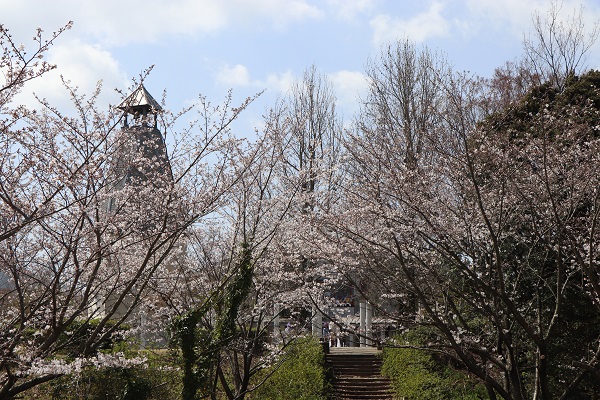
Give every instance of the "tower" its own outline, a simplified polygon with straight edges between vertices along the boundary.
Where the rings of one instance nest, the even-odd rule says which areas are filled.
[[[113,235],[107,245],[108,252],[105,258],[103,272],[106,276],[106,283],[95,295],[94,307],[90,308],[93,315],[99,317],[109,316],[116,320],[130,316],[137,309],[136,296],[140,288],[135,280],[146,279],[154,270],[150,264],[155,261],[146,256],[157,249],[149,250],[153,243],[152,239],[162,234],[169,228],[171,215],[165,202],[173,182],[171,169],[164,138],[157,126],[157,120],[162,108],[141,83],[133,92],[116,107],[123,112],[121,128],[114,144],[106,189],[106,202],[103,207],[107,224],[113,227]]]
[[[117,108],[123,111],[123,125],[117,143],[111,174],[111,191],[115,192],[129,186],[134,188],[144,186],[159,188],[164,186],[168,182],[172,180],[172,176],[164,139],[157,126],[158,115],[162,112],[162,108],[141,83],[135,91],[119,104]],[[107,211],[114,211],[116,206],[115,197],[110,197],[107,207]],[[133,119],[130,124],[130,116]]]

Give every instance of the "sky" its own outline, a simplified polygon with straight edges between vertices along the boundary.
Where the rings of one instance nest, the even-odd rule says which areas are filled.
[[[521,56],[523,37],[532,30],[532,17],[535,12],[545,15],[550,6],[549,0],[171,0],[0,0],[0,23],[10,30],[15,42],[34,47],[32,37],[39,26],[47,36],[72,19],[73,27],[61,35],[46,57],[59,68],[43,79],[25,87],[17,101],[28,104],[33,101],[32,91],[60,107],[68,103],[68,94],[61,86],[60,75],[79,87],[79,93],[91,93],[97,81],[102,80],[104,92],[99,102],[116,105],[121,99],[115,89],[125,90],[148,67],[155,66],[144,84],[157,100],[167,91],[167,106],[174,111],[193,104],[201,94],[214,103],[222,102],[230,88],[237,102],[264,90],[263,94],[244,112],[237,136],[248,136],[255,126],[260,129],[263,114],[312,64],[332,82],[337,97],[338,109],[347,121],[358,110],[359,98],[366,91],[365,66],[370,60],[376,61],[384,46],[407,38],[416,43],[444,53],[455,69],[489,77],[496,67]],[[590,28],[600,19],[600,0],[562,0],[561,15],[567,17],[582,6],[585,24]],[[600,43],[595,43],[587,63],[589,68],[600,68]]]

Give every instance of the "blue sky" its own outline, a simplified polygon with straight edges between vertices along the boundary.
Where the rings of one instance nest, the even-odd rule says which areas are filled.
[[[58,65],[58,70],[41,82],[28,86],[18,101],[30,103],[32,90],[59,105],[67,103],[66,93],[60,88],[59,73],[78,86],[82,92],[90,92],[98,80],[103,80],[105,94],[100,101],[114,104],[119,101],[113,88],[125,89],[132,78],[151,65],[156,65],[145,86],[159,100],[164,89],[168,91],[167,106],[176,110],[195,101],[199,93],[218,103],[231,87],[239,100],[265,89],[265,93],[245,114],[239,129],[249,131],[260,124],[261,116],[280,94],[284,94],[292,81],[300,76],[312,63],[333,82],[338,99],[338,105],[348,120],[357,109],[357,95],[365,90],[364,70],[368,58],[376,58],[384,44],[407,37],[415,42],[446,53],[449,61],[459,70],[468,70],[483,76],[490,76],[495,67],[521,56],[523,35],[531,29],[532,14],[537,11],[543,14],[549,9],[550,0],[440,0],[433,1],[385,0],[79,0],[0,0],[0,22],[10,29],[17,42],[30,46],[36,27],[42,27],[48,34],[71,19],[75,25],[61,37],[48,55],[48,60]],[[600,19],[600,0],[563,0],[561,12],[566,16],[582,6],[588,27]],[[592,68],[600,68],[600,44],[596,43],[587,64]]]

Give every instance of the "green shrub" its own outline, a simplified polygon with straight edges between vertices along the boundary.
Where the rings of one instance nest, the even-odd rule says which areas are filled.
[[[81,400],[85,399],[102,400],[174,400],[180,398],[181,386],[181,375],[179,371],[173,368],[173,363],[161,357],[153,357],[149,355],[146,365],[124,368],[107,368],[99,369],[92,367],[85,368],[81,373],[66,375],[41,385],[27,392],[25,399]]]
[[[254,380],[256,384],[266,378],[265,382],[257,389],[251,393],[251,399],[270,400],[325,400],[327,388],[324,365],[324,355],[320,344],[315,338],[302,338],[295,341],[287,350],[283,356],[284,360],[278,368],[274,366],[266,369],[256,376]]]
[[[383,353],[382,374],[392,380],[393,389],[397,397],[409,400],[464,400],[487,399],[488,395],[484,386],[477,383],[464,372],[453,369],[449,363],[434,356],[428,351],[411,348],[386,348]],[[417,332],[399,338],[402,342],[417,346],[421,343],[415,343],[415,339],[421,338],[423,332]]]

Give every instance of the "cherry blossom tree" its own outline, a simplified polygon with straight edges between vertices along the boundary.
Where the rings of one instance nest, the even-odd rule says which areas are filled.
[[[1,144],[3,155],[1,167],[2,179],[0,183],[2,206],[9,214],[4,215],[2,220],[3,228],[0,240],[9,238],[31,222],[43,217],[50,211],[43,206],[61,191],[53,191],[39,194],[40,198],[37,203],[20,203],[26,198],[35,198],[38,194],[30,192],[22,182],[30,166],[27,161],[27,153],[15,153],[13,147],[19,136],[26,136],[27,132],[20,123],[33,113],[24,107],[15,107],[11,105],[13,98],[22,90],[24,85],[33,79],[37,79],[57,67],[44,60],[44,55],[61,34],[72,26],[71,22],[51,35],[49,39],[44,39],[42,29],[38,28],[34,37],[35,46],[31,54],[27,52],[24,45],[15,43],[9,31],[4,25],[0,25],[0,46],[3,50],[0,60],[0,68],[4,77],[0,90],[0,111],[3,115]]]
[[[285,240],[281,241],[282,249],[289,275],[287,288],[290,298],[296,299],[296,308],[311,308],[313,334],[321,334],[321,324],[320,320],[322,312],[318,309],[323,301],[323,279],[329,272],[327,260],[322,257],[305,238],[315,238],[311,221],[315,215],[332,210],[335,206],[336,198],[334,190],[343,173],[339,167],[343,152],[341,141],[343,130],[342,121],[336,111],[336,100],[332,86],[328,79],[313,65],[293,84],[290,90],[269,112],[266,122],[266,130],[272,132],[280,132],[281,182],[282,188],[297,192],[291,211],[286,219],[284,232]]]
[[[210,219],[192,229],[193,237],[188,243],[188,257],[183,260],[182,270],[188,273],[183,282],[192,289],[183,291],[178,290],[176,280],[168,279],[173,284],[172,291],[165,297],[177,317],[174,324],[175,343],[181,350],[185,372],[183,398],[194,398],[198,392],[216,399],[219,392],[230,399],[242,399],[263,381],[255,382],[252,378],[275,358],[296,336],[291,334],[283,335],[277,322],[280,310],[294,305],[288,291],[292,280],[287,275],[284,264],[285,257],[281,253],[282,230],[288,227],[285,222],[300,190],[300,186],[292,187],[284,186],[283,161],[280,155],[282,132],[268,130],[260,140],[248,146],[258,154],[255,161],[239,179],[223,207]]]
[[[190,246],[190,258],[186,260],[187,270],[193,274],[184,280],[193,287],[179,303],[185,306],[176,309],[176,344],[183,350],[188,345],[189,385],[183,397],[192,398],[198,391],[214,397],[219,391],[231,399],[241,399],[263,382],[251,382],[256,373],[275,359],[284,360],[277,357],[302,329],[300,319],[293,332],[282,332],[278,323],[281,313],[305,308],[322,296],[322,288],[311,290],[314,279],[309,260],[314,257],[304,251],[299,232],[306,228],[303,219],[330,206],[322,200],[332,198],[323,194],[333,186],[336,175],[334,168],[339,159],[339,123],[335,115],[335,104],[331,88],[325,79],[312,66],[293,87],[288,97],[280,101],[267,116],[264,132],[256,144],[250,146],[260,155],[236,184],[224,207],[216,213],[213,221],[198,227]],[[250,267],[252,280],[239,280],[245,265]],[[227,300],[232,292],[245,293],[233,303]],[[218,321],[230,320],[229,329],[223,330],[224,325]],[[173,288],[168,297],[171,303],[177,290]],[[242,281],[248,286],[240,287]]]
[[[443,101],[433,110],[437,123],[430,125],[428,158],[420,158],[416,167],[399,162],[397,139],[386,130],[360,131],[348,139],[350,177],[344,187],[348,204],[344,215],[326,216],[322,222],[330,225],[327,238],[340,244],[337,257],[369,284],[364,294],[382,314],[395,318],[405,330],[418,325],[432,328],[424,348],[451,359],[485,383],[491,398],[515,399],[584,396],[597,390],[598,333],[592,327],[599,317],[595,285],[598,256],[597,207],[598,161],[596,72],[569,81],[563,92],[549,84],[531,89],[516,106],[488,116],[490,90],[482,80],[455,73],[439,81]],[[567,344],[568,329],[577,330],[577,346]],[[414,298],[419,302],[416,311],[411,303]]]
[[[231,135],[229,126],[253,99],[248,99],[238,107],[232,107],[230,94],[222,105],[214,106],[202,97],[194,107],[177,114],[161,113],[161,127],[168,135],[167,142],[150,140],[133,147],[131,142],[145,139],[127,137],[128,129],[121,129],[122,111],[115,109],[103,113],[96,102],[100,87],[89,97],[79,94],[76,88],[66,86],[77,112],[75,116],[66,115],[42,100],[42,111],[33,111],[11,103],[15,93],[30,79],[43,79],[43,73],[53,67],[39,59],[62,30],[43,42],[40,30],[36,36],[37,50],[33,58],[26,57],[25,50],[15,45],[7,31],[2,27],[3,48],[2,69],[6,72],[2,92],[1,222],[0,272],[4,278],[0,302],[0,397],[12,397],[34,386],[98,360],[97,350],[114,338],[124,324],[138,325],[140,304],[160,301],[150,289],[160,284],[156,279],[164,269],[169,269],[185,251],[185,233],[205,216],[215,211],[253,161],[253,153],[240,157],[239,141]],[[115,162],[125,148],[129,148],[124,170],[135,171],[123,186]],[[198,112],[198,119],[185,129],[179,129],[178,120],[194,111]],[[152,123],[141,118],[137,122],[142,130]],[[168,158],[152,156],[166,151]]]

